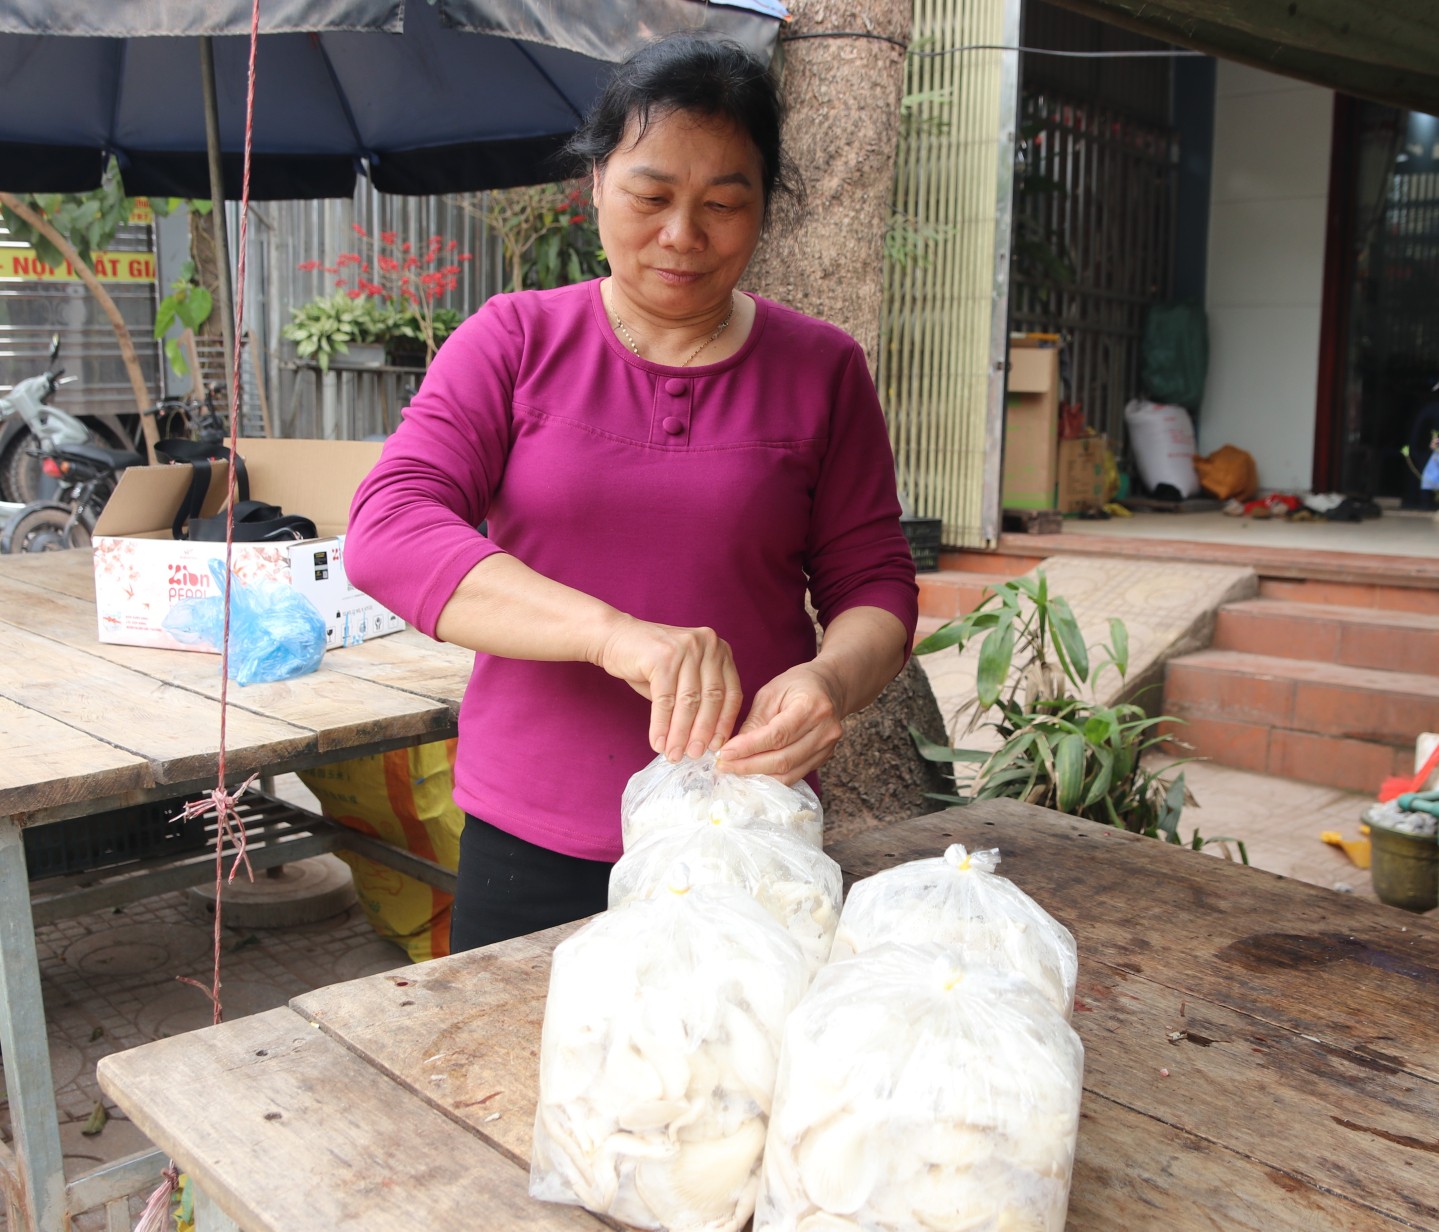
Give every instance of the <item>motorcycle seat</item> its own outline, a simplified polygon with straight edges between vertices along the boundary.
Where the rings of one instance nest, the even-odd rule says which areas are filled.
[[[56,451],[60,457],[88,463],[93,466],[121,471],[129,467],[146,465],[147,459],[142,455],[133,451],[113,449],[108,447],[88,443],[62,446]]]

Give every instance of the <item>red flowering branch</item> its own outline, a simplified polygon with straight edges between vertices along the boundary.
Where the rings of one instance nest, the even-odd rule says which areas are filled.
[[[418,252],[411,241],[401,241],[397,232],[385,231],[378,236],[378,248],[373,265],[359,252],[342,253],[331,266],[317,260],[302,261],[297,268],[304,272],[323,272],[332,276],[335,287],[353,299],[370,298],[389,310],[397,320],[412,321],[425,345],[427,366],[438,348],[436,312],[445,298],[457,288],[463,263],[473,260],[471,253],[458,251],[458,242],[434,234]],[[355,222],[352,229],[363,241],[374,242],[363,226]]]

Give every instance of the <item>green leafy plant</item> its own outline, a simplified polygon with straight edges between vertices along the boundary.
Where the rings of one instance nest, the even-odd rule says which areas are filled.
[[[433,234],[423,247],[401,237],[398,232],[386,231],[373,238],[358,222],[351,226],[358,238],[374,248],[373,261],[360,252],[344,253],[330,266],[315,258],[298,264],[302,272],[325,272],[333,277],[339,296],[318,300],[291,312],[314,311],[316,324],[329,324],[329,313],[319,305],[332,305],[341,297],[366,304],[364,321],[370,336],[345,341],[386,343],[387,350],[405,349],[406,342],[423,355],[423,364],[427,366],[441,344],[461,321],[458,311],[441,306],[441,300],[457,288],[462,264],[473,260],[470,253],[458,251],[458,242]],[[320,350],[299,350],[301,339],[287,332],[302,358],[315,354],[324,370],[329,358]],[[309,345],[309,331],[297,327],[296,332],[306,334],[305,345]]]
[[[154,216],[167,216],[185,202],[177,198],[132,198],[126,194],[117,161],[111,158],[99,188],[76,194],[0,194],[0,214],[11,237],[30,246],[42,262],[57,267],[71,263],[99,303],[117,336],[121,355],[142,413],[152,402],[126,322],[93,269],[97,254],[105,252],[120,227],[129,221],[138,205],[147,205]],[[193,263],[181,277],[187,288],[176,285],[157,310],[163,316],[169,303],[171,314],[154,336],[160,338],[173,320],[188,322],[191,315],[203,321],[210,313],[199,311],[203,301],[199,295],[181,311],[180,300],[190,298],[190,288],[209,296],[194,278]],[[172,366],[182,373],[186,370],[178,345],[165,343]],[[188,202],[196,212],[209,213],[209,201]],[[68,245],[73,252],[66,252],[58,245]]]
[[[389,336],[390,322],[388,310],[374,299],[363,295],[356,297],[342,291],[327,297],[312,300],[291,310],[291,321],[282,328],[282,336],[296,344],[296,354],[303,359],[313,359],[322,371],[327,371],[334,355],[347,353],[350,346],[381,342]]]
[[[170,293],[158,302],[153,336],[158,340],[163,340],[166,354],[172,369],[179,375],[185,375],[189,370],[179,339],[164,337],[170,328],[177,323],[197,334],[210,316],[213,308],[213,297],[210,291],[198,282],[194,260],[187,260],[181,268],[179,276],[171,285]]]
[[[459,310],[448,308],[430,308],[427,330],[425,321],[414,310],[407,308],[390,308],[386,314],[386,323],[382,331],[390,363],[399,363],[411,358],[418,364],[426,363],[425,357],[433,355],[432,343],[435,350],[464,320]]]
[[[1242,861],[1249,862],[1243,842],[1226,838],[1180,837],[1179,826],[1185,803],[1194,803],[1181,773],[1167,777],[1182,761],[1159,771],[1145,764],[1143,755],[1167,742],[1160,726],[1175,721],[1167,716],[1151,717],[1133,701],[1107,705],[1077,695],[1073,690],[1095,685],[1105,672],[1113,669],[1122,680],[1128,669],[1128,632],[1123,620],[1111,618],[1107,645],[1088,646],[1066,599],[1050,593],[1042,570],[1035,578],[1021,577],[993,586],[991,595],[974,610],[936,631],[915,647],[915,654],[931,654],[979,641],[975,698],[966,706],[974,711],[967,732],[986,725],[1000,736],[1000,746],[992,752],[939,745],[910,728],[920,754],[928,760],[971,768],[963,784],[956,774],[956,794],[937,797],[953,804],[1002,797],[1019,799],[1198,850],[1211,843],[1236,842]]]
[[[453,199],[465,210],[483,220],[500,239],[509,271],[509,290],[554,288],[609,274],[594,218],[586,206],[584,180],[571,181],[492,191]]]

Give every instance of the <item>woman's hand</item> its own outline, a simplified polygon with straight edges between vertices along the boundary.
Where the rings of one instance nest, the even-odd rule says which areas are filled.
[[[785,671],[758,691],[741,731],[718,752],[720,767],[735,773],[765,773],[792,785],[828,760],[843,734],[842,719],[868,705],[904,666],[907,631],[899,619],[884,609],[862,606],[839,613],[826,628],[817,658]]]
[[[730,647],[710,628],[688,628],[652,623],[625,616],[619,618],[601,643],[595,662],[609,674],[623,680],[651,702],[649,745],[673,762],[685,755],[696,757],[719,748],[730,736],[744,700]]]
[[[789,669],[764,686],[756,695],[751,711],[739,733],[718,752],[720,768],[739,774],[767,773],[790,786],[828,760],[843,734],[844,704],[838,680],[817,660]]]

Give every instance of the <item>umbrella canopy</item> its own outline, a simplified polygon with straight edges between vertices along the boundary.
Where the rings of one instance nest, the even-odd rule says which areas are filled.
[[[702,29],[732,38],[769,59],[785,9],[773,0],[266,0],[261,0],[251,193],[254,200],[350,196],[361,171],[383,192],[425,194],[505,187],[557,178],[551,161],[594,98],[609,67],[649,37],[681,29]],[[251,0],[106,0],[5,0],[0,20],[0,187],[13,192],[81,191],[98,186],[109,156],[118,159],[128,195],[211,197],[198,39],[212,39],[225,197],[239,196]]]

